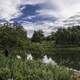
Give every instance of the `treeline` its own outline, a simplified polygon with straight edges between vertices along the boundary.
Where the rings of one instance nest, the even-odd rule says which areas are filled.
[[[72,45],[70,44],[75,45],[76,45],[80,46],[80,26],[72,26],[74,27],[63,28],[59,28],[55,34],[55,44],[66,45]]]
[[[18,24],[14,24],[6,23],[7,24],[0,25],[0,54],[4,54],[6,57],[15,55],[19,55],[23,57],[24,58],[25,58],[27,54],[31,54],[35,57],[37,57],[37,58],[42,56],[42,58],[45,53],[51,51],[49,50],[51,47],[52,46],[45,41],[46,40],[46,36],[45,38],[44,35],[42,31],[41,30],[37,31],[34,31],[34,33],[31,39],[27,37],[27,31],[24,30],[26,29],[22,28],[24,27]],[[47,47],[44,48],[44,44],[45,46],[49,46],[49,49],[45,48]],[[40,44],[41,42],[41,46]]]
[[[62,28],[58,28],[56,32],[52,32],[51,35],[50,35],[46,37],[44,37],[43,32],[39,30],[40,31],[34,31],[34,33],[31,39],[33,42],[40,42],[44,40],[49,41],[54,41],[55,43],[55,45],[69,45],[67,46],[71,45],[75,46],[73,45],[79,46],[80,44],[80,26],[71,26],[73,27],[64,28],[60,27]]]
[[[23,26],[22,26],[18,24],[17,25],[13,24],[6,23],[6,24],[0,26],[0,53],[4,53],[6,57],[7,56],[8,56],[14,53],[15,54],[16,53],[21,53],[21,51],[24,51],[25,47],[28,42],[27,36],[27,32],[24,30]],[[19,52],[17,52],[17,51],[18,51]]]
[[[54,41],[55,43],[55,45],[66,45],[70,46],[68,45],[76,46],[80,46],[80,26],[71,26],[73,27],[62,28],[64,27],[58,28],[56,32],[52,32],[51,35],[50,35],[46,37],[44,37],[43,32],[41,30],[37,31],[34,31],[34,33],[31,39],[32,42],[40,42],[45,40],[46,41]]]
[[[74,68],[75,69],[79,69],[80,71],[80,66],[79,68],[80,64],[80,26],[71,26],[73,27],[62,28],[58,28],[56,32],[52,32],[51,35],[47,36],[48,37],[43,37],[43,38],[38,46],[39,48],[37,52],[40,50],[41,51],[43,52],[38,53],[38,55],[41,54],[40,56],[45,54],[53,58],[58,64],[63,65]],[[37,42],[40,42],[37,40],[38,39],[40,38],[38,36],[37,39],[36,38],[35,40],[34,36],[33,34],[33,37],[35,41],[36,39],[36,43]],[[48,44],[46,46],[46,48],[44,44]],[[41,43],[42,42],[47,42],[45,43]],[[42,44],[43,46],[40,45]],[[33,40],[32,42],[34,42]],[[37,53],[35,54],[37,55]]]
[[[12,24],[6,23],[8,24],[1,25],[0,28],[0,51],[1,51],[0,53],[5,53],[6,56],[8,56],[8,54],[18,53],[22,55],[23,56],[25,56],[21,54],[24,53],[31,53],[37,55],[37,54],[39,50],[39,54],[46,54],[53,53],[55,46],[60,45],[64,45],[64,46],[66,45],[71,46],[69,45],[75,46],[73,45],[79,46],[80,44],[80,26],[76,26],[65,28],[59,28],[56,32],[52,32],[51,35],[50,35],[46,37],[45,37],[43,32],[42,30],[36,31],[35,30],[32,37],[30,40],[27,36],[27,31],[24,30],[26,29],[22,28],[24,27],[18,24]]]
[[[0,54],[2,54],[6,56],[7,57],[12,57],[18,55],[19,55],[23,58],[21,59],[25,59],[27,54],[32,54],[32,55],[35,59],[39,59],[43,58],[44,55],[46,55],[53,58],[57,63],[69,66],[75,68],[80,69],[80,61],[79,63],[80,59],[80,47],[79,49],[80,43],[80,26],[76,26],[65,28],[59,28],[56,32],[52,32],[50,36],[45,37],[43,32],[42,30],[36,31],[34,31],[32,38],[28,38],[27,35],[27,30],[26,32],[22,25],[16,24],[12,24],[6,23],[8,24],[1,25],[0,28]],[[73,46],[77,46],[75,47],[73,49]],[[65,47],[66,45],[67,47],[67,48]],[[76,65],[73,64],[76,63]]]

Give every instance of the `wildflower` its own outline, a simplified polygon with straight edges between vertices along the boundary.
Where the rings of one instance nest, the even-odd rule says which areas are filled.
[[[17,59],[21,59],[21,56],[17,55]]]
[[[9,80],[13,80],[13,78],[11,79],[7,79]]]
[[[33,60],[33,58],[31,54],[28,54],[27,56],[27,60]]]
[[[48,64],[56,65],[55,61],[52,60],[52,58],[48,58],[46,54],[43,59],[43,63]]]

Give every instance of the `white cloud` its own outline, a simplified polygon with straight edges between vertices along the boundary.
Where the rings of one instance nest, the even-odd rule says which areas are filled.
[[[36,4],[45,2],[47,0],[22,0],[22,3],[27,4]]]
[[[43,24],[38,24],[29,22],[25,22],[22,24],[24,27],[24,28],[27,32],[28,33],[28,37],[32,37],[34,31],[37,30],[35,31],[39,30],[42,30],[43,31],[45,36],[51,35],[49,34],[55,30],[55,26],[54,28],[51,27],[55,24],[52,22],[48,21],[44,21]]]
[[[41,14],[38,15],[46,15],[50,16],[55,17],[57,18],[58,16],[54,10],[50,9],[43,9],[35,11]]]
[[[0,0],[0,18],[3,19],[8,20],[8,21],[13,18],[21,15],[22,14],[20,8],[19,10],[20,5],[29,4],[35,4],[40,3],[46,1],[44,0]]]
[[[19,10],[18,9],[19,6],[18,5],[20,4],[20,0],[0,0],[0,18],[3,19],[9,20],[10,19],[13,17],[15,17],[21,14]]]
[[[39,25],[41,24],[37,25],[31,25],[30,23],[30,28],[28,27],[27,29],[29,30],[29,34],[31,29],[31,31],[41,29],[44,31],[45,35],[49,35],[54,29],[54,27],[49,27],[51,26],[55,26],[56,27],[65,25],[64,24],[64,22],[63,21],[72,16],[76,15],[78,13],[79,15],[80,9],[80,0],[46,0],[46,3],[50,5],[51,7],[51,5],[54,6],[50,9],[46,8],[47,9],[44,8],[40,10],[37,10],[37,12],[41,13],[38,15],[49,15],[53,17],[53,16],[57,18],[58,19],[54,22],[47,22],[49,21],[43,22],[44,24]],[[55,6],[55,10],[54,8]],[[29,18],[31,18],[30,16]]]
[[[40,12],[41,15],[44,15],[45,14],[57,17],[60,19],[64,19],[65,17],[65,19],[70,17],[71,16],[72,16],[78,13],[79,11],[80,13],[80,0],[46,0],[46,3],[51,6],[52,5],[53,6],[52,9],[46,9],[44,8],[40,10],[37,11]]]
[[[40,12],[40,14],[45,14],[58,17],[59,18],[67,18],[71,16],[77,14],[75,13],[80,12],[80,0],[0,0],[0,18],[4,19],[9,20],[14,17],[20,16],[22,14],[19,8],[20,5],[23,4],[21,5],[26,4],[34,4],[46,2],[48,5],[49,3],[51,7],[52,4],[53,7],[56,6],[56,11],[53,10],[55,9],[51,10],[52,9],[48,10],[50,9],[44,9],[37,12]]]
[[[74,16],[78,14],[80,16],[79,12],[80,14],[80,0],[50,0],[46,2],[51,6],[51,5],[54,6],[50,9],[47,9],[43,8],[43,9],[36,11],[40,13],[39,15],[49,15],[53,17],[56,17],[57,19],[54,23],[53,21],[53,26],[58,27],[60,27],[66,24],[63,22],[70,17],[73,16]],[[48,22],[47,26],[49,24]],[[72,24],[74,23],[73,21]],[[49,32],[48,29],[47,31]]]
[[[45,34],[49,35],[48,34],[53,30],[48,28],[50,26],[56,25],[57,26],[63,25],[63,21],[67,18],[69,18],[69,17],[74,15],[79,12],[80,12],[80,0],[0,0],[0,19],[4,19],[9,21],[11,19],[15,17],[17,17],[21,15],[22,15],[22,14],[21,10],[25,8],[26,7],[24,7],[20,9],[19,10],[20,5],[30,4],[34,5],[35,4],[42,3],[46,2],[45,3],[51,6],[54,6],[50,9],[48,8],[44,8],[46,7],[45,5],[43,9],[39,10],[36,11],[41,14],[38,15],[48,15],[53,17],[53,16],[58,18],[59,19],[55,22],[47,22],[49,21],[43,22],[45,24],[38,25],[31,23],[23,22],[25,23],[24,26],[24,27],[27,31],[28,29],[29,35],[30,36],[34,30],[42,29],[45,33]],[[28,19],[30,19],[36,16],[29,16]],[[55,10],[54,8],[55,6]],[[31,34],[30,32],[31,30]]]
[[[24,28],[27,32],[27,36],[29,37],[33,37],[32,36],[35,29],[34,27],[35,25],[33,23],[29,22],[25,22],[22,24]]]
[[[78,12],[80,12],[80,0],[50,0],[52,5],[55,4],[56,4],[58,12],[57,10],[56,14],[60,17],[58,18],[67,18],[74,15]]]

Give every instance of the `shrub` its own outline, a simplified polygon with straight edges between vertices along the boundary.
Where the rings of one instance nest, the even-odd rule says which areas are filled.
[[[6,58],[2,58],[5,59],[6,59],[5,61],[4,59],[4,63],[6,60],[8,61],[6,66],[6,64],[4,64],[4,67],[1,67],[0,70],[0,80],[6,80],[10,79],[17,80],[70,80],[71,73],[72,72],[68,70],[64,67],[55,66],[43,64],[41,61],[28,61],[26,60],[24,61],[20,59],[14,58],[10,59],[9,57],[8,60]]]

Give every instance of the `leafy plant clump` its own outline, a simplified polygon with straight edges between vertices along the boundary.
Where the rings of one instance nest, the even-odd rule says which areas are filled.
[[[72,72],[68,70],[64,67],[62,67],[50,65],[43,64],[40,60],[38,61],[39,60],[35,61],[30,61],[14,58],[5,58],[4,56],[0,56],[0,57],[4,58],[0,60],[0,80],[10,80],[8,79],[13,80],[70,80],[70,79]],[[6,64],[3,64],[4,63]]]

